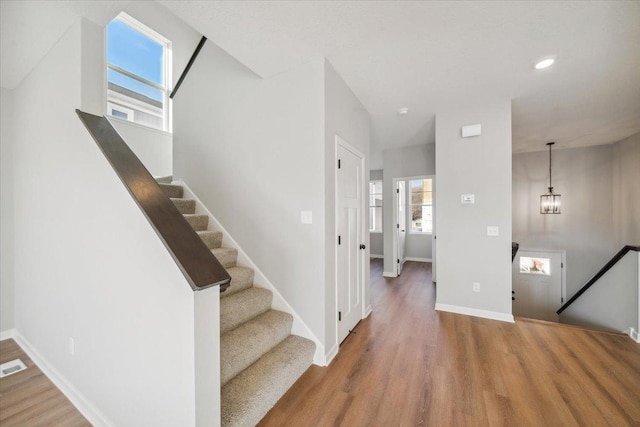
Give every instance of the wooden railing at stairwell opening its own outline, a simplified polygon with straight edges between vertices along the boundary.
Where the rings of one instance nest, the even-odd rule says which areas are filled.
[[[229,287],[231,279],[228,273],[169,198],[137,157],[106,118],[76,110],[79,117],[107,159],[122,182],[172,256],[194,291],[205,289],[214,286],[220,286],[222,292]]]
[[[640,252],[640,246],[636,246],[626,245],[615,255],[574,295],[556,312],[559,315],[592,286],[608,271],[630,251]]]

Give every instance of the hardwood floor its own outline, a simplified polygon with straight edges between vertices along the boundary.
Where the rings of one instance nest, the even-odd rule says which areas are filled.
[[[515,324],[434,311],[436,287],[430,282],[430,264],[407,262],[401,278],[383,279],[381,260],[372,260],[371,272],[373,313],[356,327],[357,334],[349,336],[343,343],[337,356],[328,368],[312,366],[263,419],[259,426],[582,426],[640,426],[640,345],[621,335],[603,333],[518,318]]]
[[[12,339],[0,341],[0,364],[19,358],[25,363],[28,369],[0,379],[0,426],[27,426],[31,427],[48,426],[60,426],[71,427],[91,425],[58,389],[51,382]]]

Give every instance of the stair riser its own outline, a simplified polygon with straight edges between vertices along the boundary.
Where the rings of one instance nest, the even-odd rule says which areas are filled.
[[[271,292],[262,289],[252,288],[242,292],[220,300],[221,335],[267,311],[271,308],[272,296]]]
[[[222,265],[222,266],[226,268],[230,268],[236,266],[237,258],[237,251],[233,250],[219,250],[221,249],[215,250],[212,251],[214,255]]]
[[[173,198],[172,201],[178,210],[183,214],[194,214],[195,212],[195,200],[193,200],[177,199]]]
[[[203,231],[207,229],[208,225],[208,221],[209,219],[207,215],[185,215],[185,218],[190,225],[191,225],[194,230],[199,231]]]
[[[158,184],[168,197],[173,198],[182,198],[183,196],[184,190],[182,186],[166,184]]]
[[[215,249],[221,247],[222,239],[222,232],[206,231],[208,232],[203,232],[199,233],[199,235],[209,249]]]
[[[229,288],[221,294],[221,297],[224,298],[249,288],[253,285],[254,277],[254,270],[247,268],[241,268],[232,268],[228,269],[228,273],[230,274],[231,278],[231,284]]]

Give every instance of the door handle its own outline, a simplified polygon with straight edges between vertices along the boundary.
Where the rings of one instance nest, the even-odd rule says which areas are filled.
[[[405,232],[404,228],[402,231],[401,229],[401,232]]]
[[[366,246],[364,244],[360,244],[359,248],[362,250],[366,249]]]

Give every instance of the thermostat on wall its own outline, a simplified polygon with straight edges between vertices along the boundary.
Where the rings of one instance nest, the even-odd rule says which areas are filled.
[[[475,195],[473,194],[463,194],[461,197],[461,203],[464,204],[474,204],[475,202]]]
[[[481,125],[482,124],[476,124],[472,125],[467,125],[462,127],[462,138],[477,136],[481,135],[482,130]]]

